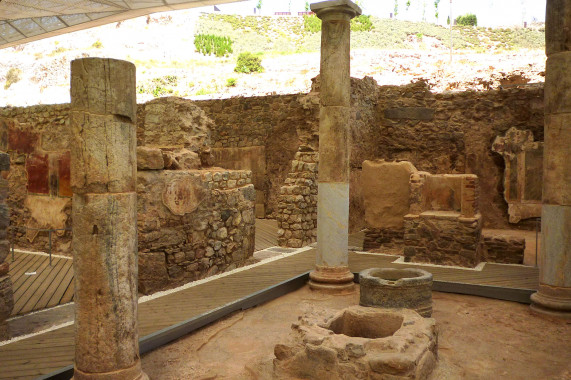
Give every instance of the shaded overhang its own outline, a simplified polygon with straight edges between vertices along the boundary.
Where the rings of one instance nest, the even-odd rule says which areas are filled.
[[[0,0],[0,49],[66,33],[124,20],[157,12],[177,10],[236,2],[245,0]]]

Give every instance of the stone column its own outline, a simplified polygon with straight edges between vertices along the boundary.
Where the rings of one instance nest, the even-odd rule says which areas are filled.
[[[571,0],[547,0],[546,23],[546,54],[548,58],[546,63],[544,149],[542,219],[542,234],[539,291],[531,296],[532,303],[531,307],[534,312],[571,319],[571,147],[571,77],[569,73],[571,69]]]
[[[312,289],[336,292],[351,290],[353,286],[353,275],[348,266],[349,181],[350,169],[349,165],[350,149],[350,120],[351,116],[350,99],[351,88],[350,83],[350,20],[361,13],[361,9],[349,0],[332,0],[312,4],[311,9],[322,21],[320,83],[319,159],[317,219],[317,250],[316,269],[310,273],[309,285]]]
[[[2,176],[0,176],[0,341],[10,338],[9,337],[6,321],[10,316],[14,306],[13,299],[13,287],[11,279],[9,275],[9,264],[6,260],[9,254],[10,244],[7,238],[7,228],[10,222],[10,213],[6,203],[6,199],[8,195],[8,181]],[[0,153],[0,172],[8,173],[10,166],[10,156],[6,153]]]
[[[71,183],[73,191],[73,206],[72,210],[75,283],[75,380],[93,379],[118,380],[149,379],[142,371],[139,356],[137,314],[137,269],[136,150],[136,111],[135,66],[128,62],[109,59],[89,58],[74,60],[71,65]]]

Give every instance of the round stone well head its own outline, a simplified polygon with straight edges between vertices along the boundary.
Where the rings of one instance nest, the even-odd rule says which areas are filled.
[[[360,305],[369,307],[388,308],[404,308],[414,310],[424,317],[430,317],[432,313],[432,286],[433,278],[431,273],[420,269],[412,268],[370,268],[359,273],[360,293]]]
[[[274,372],[277,378],[298,378],[318,380],[327,379],[337,380],[346,379],[425,379],[435,367],[437,358],[437,331],[434,319],[422,317],[412,310],[402,309],[382,309],[359,306],[355,305],[337,312],[323,322],[322,316],[302,317],[299,323],[293,325],[293,341],[288,344],[278,344],[275,348]]]

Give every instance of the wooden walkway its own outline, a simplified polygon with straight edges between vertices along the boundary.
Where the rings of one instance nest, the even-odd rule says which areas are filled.
[[[184,321],[284,281],[313,269],[316,251],[312,249],[246,270],[228,275],[187,289],[145,302],[139,305],[139,335],[143,337],[159,330]],[[29,379],[52,372],[62,367],[72,364],[74,353],[74,326],[69,326],[0,347],[0,379]],[[434,275],[436,281],[451,281],[518,288],[536,289],[538,282],[538,269],[529,267],[495,264],[487,264],[482,271],[433,267],[428,268]],[[370,267],[392,267],[415,266],[391,263],[398,257],[378,255],[350,253],[349,262],[352,271],[357,272]]]
[[[72,301],[74,289],[73,284],[73,267],[71,259],[56,257],[52,257],[52,265],[49,264],[49,257],[45,255],[16,251],[14,254],[14,262],[12,262],[10,255],[7,259],[10,264],[10,269],[9,273],[12,279],[14,294],[14,308],[12,312],[12,316],[25,314],[30,312],[52,307]]]
[[[256,219],[255,244],[255,251],[259,251],[268,248],[273,247],[278,245],[277,238],[277,221],[273,219]]]
[[[71,302],[73,298],[74,289],[73,278],[73,267],[71,258],[52,257],[52,265],[50,266],[48,256],[26,252],[16,251],[14,256],[15,261],[11,263],[11,256],[7,259],[10,263],[10,273],[14,286],[14,308],[11,316],[21,315]],[[270,247],[277,246],[277,221],[270,219],[256,219],[255,251],[263,250]]]

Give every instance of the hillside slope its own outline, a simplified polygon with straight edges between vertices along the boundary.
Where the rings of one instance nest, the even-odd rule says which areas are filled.
[[[0,50],[0,106],[10,105],[14,106],[69,102],[69,69],[71,60],[80,57],[108,57],[128,60],[137,65],[138,101],[142,102],[158,96],[174,95],[195,98],[260,95],[274,93],[308,92],[313,77],[319,73],[319,51],[320,35],[316,19],[293,16],[245,17],[199,13],[195,11],[178,11],[153,15],[55,37],[11,48]],[[545,65],[544,32],[525,29],[513,30],[490,30],[482,28],[455,28],[453,32],[455,51],[453,61],[449,64],[448,47],[449,30],[432,24],[370,18],[372,30],[352,32],[352,77],[372,76],[380,84],[403,84],[421,78],[428,80],[435,91],[453,90],[470,88],[480,90],[497,87],[502,82],[541,82]],[[205,56],[195,51],[194,37],[198,32],[230,37],[233,41],[233,53],[226,57]],[[264,73],[242,74],[234,72],[237,54],[248,51],[261,55]]]

